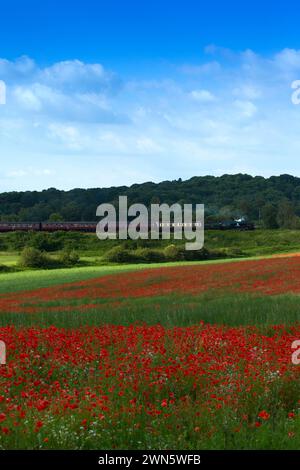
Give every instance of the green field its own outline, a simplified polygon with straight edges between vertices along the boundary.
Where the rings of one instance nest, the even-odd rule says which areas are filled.
[[[53,234],[41,233],[20,233],[0,234],[0,265],[7,266],[13,269],[18,265],[20,253],[25,246],[33,246],[49,253],[54,259],[58,257],[61,250],[72,248],[80,255],[81,265],[92,266],[107,264],[105,260],[105,254],[115,246],[125,246],[134,252],[138,248],[154,249],[160,253],[171,243],[181,248],[183,242],[176,240],[148,240],[135,242],[127,240],[123,242],[111,240],[99,241],[94,234],[74,233],[66,233],[58,232]],[[248,232],[228,231],[206,231],[204,247],[208,252],[208,257],[225,259],[272,255],[276,253],[300,252],[300,230],[257,230]]]
[[[0,252],[0,265],[13,266],[14,266],[17,264],[19,256],[18,253],[16,253]]]
[[[187,262],[109,266],[88,266],[64,269],[40,270],[1,273],[0,294],[0,339],[7,343],[7,366],[0,366],[0,383],[9,400],[4,400],[0,390],[0,449],[7,449],[205,449],[298,449],[300,445],[299,368],[291,363],[291,343],[300,336],[300,257],[270,257],[254,256],[247,258]]]
[[[42,306],[43,312],[30,314],[2,312],[0,318],[0,327],[10,325],[21,326],[31,326],[48,327],[52,325],[64,328],[76,328],[84,326],[114,325],[131,325],[137,323],[152,325],[160,324],[167,328],[188,326],[192,326],[202,321],[212,324],[226,325],[234,327],[251,325],[256,326],[262,331],[269,333],[271,325],[284,324],[287,328],[300,322],[299,297],[292,295],[285,295],[268,298],[264,296],[242,295],[215,295],[210,293],[191,299],[183,295],[170,295],[160,296],[144,299],[132,299],[128,302],[121,301],[120,305],[111,309],[111,300],[96,302],[86,313],[85,306],[88,300],[77,300],[65,302],[58,300],[51,300],[47,302],[35,303],[35,306]],[[74,307],[74,311],[64,312],[65,305]]]

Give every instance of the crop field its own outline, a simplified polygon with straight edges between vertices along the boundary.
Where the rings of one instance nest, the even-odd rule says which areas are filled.
[[[3,274],[0,289],[0,339],[6,343],[8,364],[0,366],[0,449],[300,449],[300,365],[293,365],[291,344],[300,338],[300,256],[291,256],[230,262],[198,263],[157,267],[86,268],[53,272],[31,272]]]

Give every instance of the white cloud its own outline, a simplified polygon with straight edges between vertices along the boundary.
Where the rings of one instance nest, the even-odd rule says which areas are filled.
[[[143,154],[151,154],[155,153],[156,154],[161,153],[162,149],[163,148],[159,145],[152,139],[148,137],[141,137],[136,141],[138,151],[139,151]]]
[[[54,140],[59,140],[64,146],[66,148],[77,151],[84,148],[84,142],[81,136],[79,129],[74,126],[63,124],[53,123],[48,126],[49,133],[49,137]]]
[[[96,92],[104,91],[113,91],[120,83],[120,81],[115,74],[106,71],[100,63],[88,64],[78,60],[71,60],[69,61],[62,61],[44,69],[40,70],[37,76],[37,80],[50,86],[55,88],[73,91],[77,93],[81,91],[88,91],[92,90]]]
[[[15,96],[16,100],[20,105],[21,106],[30,111],[40,111],[42,107],[42,105],[41,101],[37,95],[36,95],[32,89],[20,86],[17,86],[13,91],[13,95]]]
[[[10,60],[0,58],[0,75],[3,80],[11,82],[15,82],[26,81],[30,77],[31,77],[37,72],[38,68],[33,60],[26,56],[21,56],[23,57],[18,58],[14,61],[8,61]]]
[[[242,116],[249,118],[253,117],[257,111],[257,109],[255,105],[250,101],[246,101],[236,100],[234,103],[235,105],[239,110]]]
[[[263,57],[250,50],[236,52],[210,45],[206,50],[213,60],[205,61],[166,68],[165,74],[151,69],[140,79],[131,76],[125,81],[101,64],[88,64],[75,59],[42,67],[26,56],[14,61],[0,59],[0,79],[5,81],[7,86],[7,104],[0,107],[0,155],[1,161],[0,190],[27,189],[47,187],[104,186],[133,183],[151,179],[158,180],[190,177],[196,174],[215,174],[219,171],[230,173],[244,168],[256,174],[300,173],[300,163],[298,157],[300,150],[300,108],[291,104],[291,80],[300,79],[300,52],[293,49],[284,49],[269,57]]]
[[[202,89],[198,89],[200,90],[192,90],[189,95],[192,99],[199,102],[208,102],[215,101],[216,98],[210,91]]]
[[[221,70],[221,66],[219,62],[215,61],[211,61],[206,63],[200,64],[186,64],[180,67],[180,69],[183,73],[193,75],[205,75],[219,73]]]
[[[9,178],[20,178],[35,177],[50,176],[54,174],[54,172],[46,168],[44,169],[34,168],[28,167],[30,168],[22,169],[18,169],[12,170],[7,172],[5,176]]]
[[[116,74],[106,70],[101,64],[87,64],[77,60],[58,62],[49,67],[41,68],[31,59],[24,56],[12,62],[5,59],[0,59],[0,77],[6,82],[8,89],[8,96],[6,112],[11,114],[20,115],[27,111],[29,116],[33,113],[48,118],[73,121],[120,122],[128,120],[125,113],[123,114],[111,109],[110,101],[116,96],[121,89],[121,81]]]
[[[255,100],[261,97],[262,93],[261,88],[260,90],[257,86],[245,83],[238,86],[239,87],[233,89],[233,95],[242,98],[251,100]]]
[[[286,71],[289,70],[296,70],[296,71],[300,70],[300,50],[286,48],[281,51],[275,55],[274,60],[274,62],[277,66]]]

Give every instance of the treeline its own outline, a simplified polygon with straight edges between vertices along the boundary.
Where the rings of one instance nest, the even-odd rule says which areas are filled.
[[[289,175],[273,176],[269,178],[258,176],[253,177],[245,174],[194,177],[185,181],[180,180],[166,181],[157,184],[150,182],[128,186],[106,188],[76,189],[68,191],[62,191],[52,188],[42,191],[11,192],[0,194],[0,220],[5,221],[92,221],[96,220],[96,209],[99,204],[110,202],[117,208],[119,195],[127,195],[129,204],[142,203],[149,207],[153,203],[181,204],[190,203],[205,203],[206,222],[221,221],[243,216],[267,228],[299,228],[300,206],[300,178]]]

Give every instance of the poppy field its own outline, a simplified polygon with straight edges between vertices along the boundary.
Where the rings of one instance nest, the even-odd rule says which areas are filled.
[[[14,291],[12,286],[0,295],[0,340],[5,341],[7,352],[6,365],[0,365],[0,449],[298,449],[300,444],[300,367],[292,363],[292,343],[300,338],[299,294],[300,290],[300,257],[294,256],[227,263],[198,264],[146,269],[95,276],[91,278],[30,289]]]

